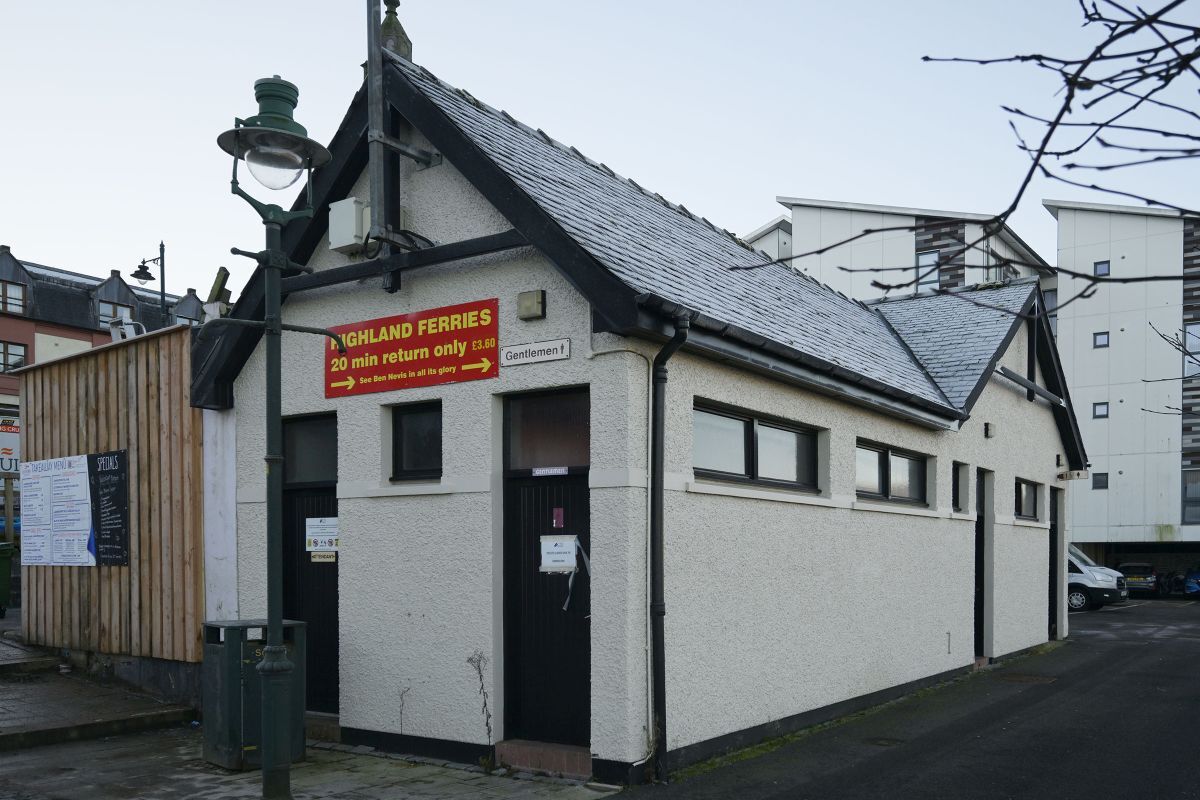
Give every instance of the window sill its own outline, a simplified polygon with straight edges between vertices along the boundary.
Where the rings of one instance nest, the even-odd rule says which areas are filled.
[[[976,520],[976,515],[972,513],[953,511],[950,515],[950,519],[972,521]]]
[[[844,508],[845,504],[820,495],[801,490],[777,489],[759,485],[696,480],[686,483],[686,491],[692,493],[736,497],[833,508]]]
[[[855,510],[859,510],[915,516],[930,518],[944,518],[946,515],[927,507],[887,501],[868,501],[859,499],[852,502],[851,507]]]
[[[1045,530],[1049,530],[1050,526],[1048,522],[1045,522],[1034,519],[1029,519],[1014,517],[1011,524],[1015,527],[1021,527]]]

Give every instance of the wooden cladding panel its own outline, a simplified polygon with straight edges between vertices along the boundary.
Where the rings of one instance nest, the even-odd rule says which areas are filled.
[[[203,593],[202,413],[189,405],[190,329],[172,329],[31,368],[22,375],[23,453],[28,461],[123,449],[128,452],[129,480],[130,566],[22,567],[23,629],[27,641],[45,646],[193,662],[200,661]]]

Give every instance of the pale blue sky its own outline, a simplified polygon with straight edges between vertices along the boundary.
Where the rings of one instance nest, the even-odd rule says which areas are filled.
[[[998,105],[1011,102],[1051,110],[1056,81],[1027,67],[922,64],[922,54],[1003,55],[1017,50],[1084,53],[1094,34],[1081,34],[1076,0],[845,2],[626,0],[586,3],[543,0],[404,0],[400,15],[415,44],[415,60],[445,79],[726,228],[743,233],[783,212],[773,198],[784,195],[978,212],[999,211],[1011,197],[1025,165]],[[228,193],[229,163],[214,141],[236,116],[254,113],[252,82],[276,72],[301,87],[297,117],[317,140],[328,142],[359,83],[365,52],[365,3],[358,0],[288,0],[22,3],[0,2],[0,99],[0,238],[20,258],[100,275],[115,267],[127,272],[167,241],[169,291],[195,286],[204,295],[219,264],[230,267],[239,288],[251,271],[251,262],[228,255],[229,246],[258,249],[263,238],[254,212]],[[1046,196],[1120,202],[1038,182],[1011,223],[1051,264],[1055,261],[1055,225],[1039,203]],[[1183,185],[1179,171],[1145,175],[1148,191]]]

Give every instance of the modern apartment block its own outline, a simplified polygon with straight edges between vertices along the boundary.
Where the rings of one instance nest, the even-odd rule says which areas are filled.
[[[1200,561],[1200,359],[1190,360],[1158,334],[1187,341],[1189,350],[1200,354],[1200,222],[1169,211],[1127,206],[1047,200],[1044,205],[1058,220],[1057,266],[1082,274],[1120,277],[1171,276],[1171,280],[1097,285],[1088,297],[1071,300],[1090,282],[1058,273],[1007,226],[984,240],[982,234],[987,215],[890,206],[778,197],[789,212],[743,237],[755,247],[777,259],[818,250],[825,252],[794,259],[794,267],[854,298],[868,301],[884,294],[873,281],[895,284],[922,279],[892,295],[1038,275],[1091,464],[1088,479],[1070,494],[1070,530],[1073,541],[1101,562],[1148,561],[1167,572]],[[912,264],[912,273],[894,270]],[[941,262],[935,273],[927,265]],[[1011,257],[1016,266],[1000,264]]]
[[[775,199],[790,212],[742,237],[754,247],[777,259],[829,248],[823,252],[793,260],[796,269],[847,295],[862,300],[877,299],[883,292],[874,285],[876,281],[893,285],[911,283],[900,292],[906,293],[937,288],[947,289],[986,282],[1051,273],[1051,267],[1007,225],[989,236],[983,232],[990,215],[893,206],[806,199],[782,196]],[[912,272],[897,270],[912,265]]]
[[[1163,209],[1049,200],[1043,204],[1058,221],[1058,267],[1085,275],[1130,278],[1167,275],[1170,280],[1101,284],[1059,273],[1057,294],[1046,299],[1056,303],[1058,345],[1091,462],[1089,485],[1073,492],[1070,500],[1074,540],[1103,562],[1149,561],[1161,571],[1181,568],[1200,559],[1200,365],[1163,338],[1187,338],[1190,351],[1200,352],[1200,222]],[[1095,293],[1076,298],[1090,285]]]

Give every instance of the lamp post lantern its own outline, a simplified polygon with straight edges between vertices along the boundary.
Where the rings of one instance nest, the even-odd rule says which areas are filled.
[[[258,212],[265,227],[265,250],[250,253],[233,247],[232,252],[256,260],[264,288],[264,317],[262,321],[226,318],[205,322],[200,335],[216,325],[233,325],[261,329],[265,337],[266,380],[265,395],[267,500],[267,643],[257,668],[262,680],[262,797],[267,798],[291,798],[290,785],[291,740],[290,697],[292,668],[283,641],[282,610],[283,557],[282,516],[283,461],[281,407],[281,333],[286,330],[324,335],[333,338],[340,352],[346,352],[341,338],[328,330],[284,324],[281,319],[281,282],[283,270],[308,272],[312,269],[291,261],[283,248],[282,231],[290,221],[313,216],[311,170],[330,161],[330,152],[307,136],[306,129],[292,118],[299,94],[297,87],[277,75],[254,82],[259,113],[244,120],[236,118],[234,127],[218,136],[218,146],[233,157],[232,193],[242,198]],[[306,204],[302,209],[286,211],[279,205],[262,203],[242,190],[238,182],[238,161],[245,161],[252,175],[267,189],[285,190],[307,172]]]
[[[130,275],[141,285],[146,285],[149,281],[153,281],[154,277],[147,267],[148,264],[158,264],[159,268],[160,307],[163,327],[168,327],[167,305],[165,297],[165,244],[160,241],[158,258],[142,259],[137,269]]]

